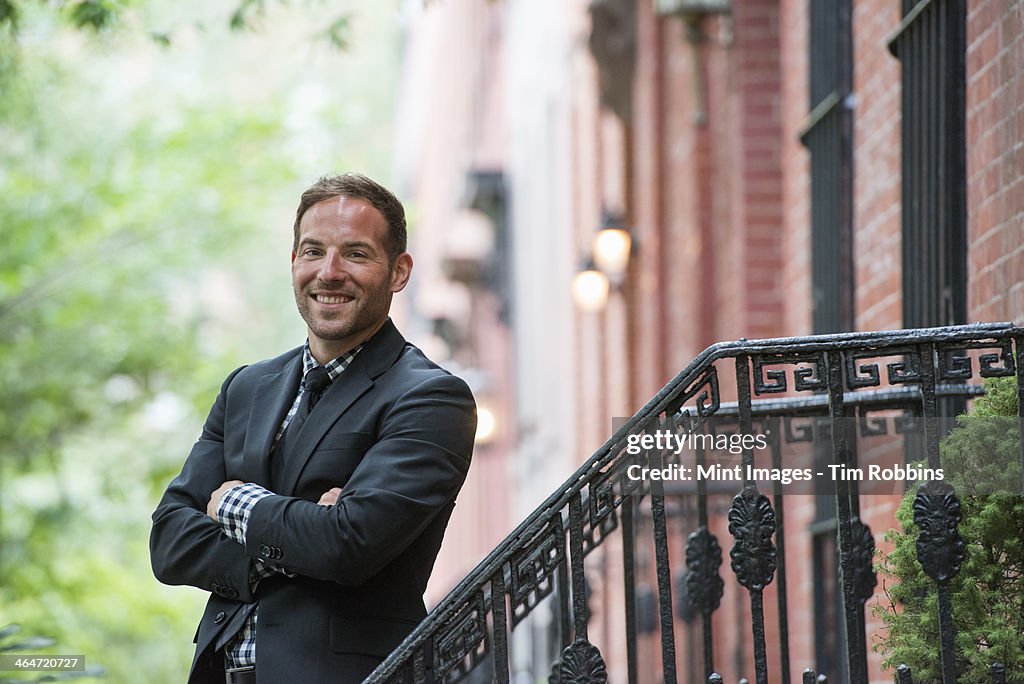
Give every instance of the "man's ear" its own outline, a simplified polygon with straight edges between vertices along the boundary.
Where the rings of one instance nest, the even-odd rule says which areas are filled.
[[[293,264],[296,258],[296,253],[293,249],[293,251],[291,251],[291,255],[290,262]]]
[[[395,262],[392,267],[390,292],[395,293],[402,291],[406,286],[410,277],[413,266],[413,260],[410,254],[406,253],[402,253],[395,258]]]

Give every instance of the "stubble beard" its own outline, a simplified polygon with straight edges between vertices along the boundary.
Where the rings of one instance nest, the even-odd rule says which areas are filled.
[[[360,296],[356,296],[348,306],[350,310],[323,313],[315,311],[316,304],[312,300],[311,296],[304,291],[297,291],[295,295],[298,311],[308,327],[310,334],[320,339],[333,341],[342,340],[365,331],[373,329],[387,317],[389,309],[387,293],[381,291],[365,292]]]

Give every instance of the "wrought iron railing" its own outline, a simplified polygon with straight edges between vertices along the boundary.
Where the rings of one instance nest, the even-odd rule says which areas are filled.
[[[791,446],[824,434],[829,466],[841,469],[858,467],[858,435],[898,434],[909,413],[920,425],[920,453],[929,468],[940,469],[941,406],[951,398],[981,394],[980,377],[1017,376],[1018,398],[1024,393],[1024,330],[1005,323],[721,343],[709,347],[657,394],[485,558],[371,676],[367,682],[456,682],[485,663],[494,682],[510,681],[509,634],[548,598],[562,649],[548,679],[553,682],[607,682],[603,654],[590,641],[584,558],[614,534],[621,533],[624,669],[630,683],[638,680],[638,624],[645,606],[637,604],[637,533],[640,516],[651,533],[655,559],[657,628],[660,632],[663,682],[678,681],[673,589],[685,592],[685,610],[700,619],[701,680],[718,681],[711,618],[723,598],[722,553],[707,503],[725,483],[706,476],[668,482],[630,477],[639,468],[713,467],[715,451],[697,445],[691,461],[681,462],[678,449],[640,448],[637,436],[666,430],[675,435],[763,435],[764,449],[755,462],[755,446],[744,444],[736,458],[742,477],[728,512],[733,575],[750,596],[752,671],[757,682],[791,682],[783,483],[776,480],[762,492],[747,467],[781,468]],[[874,536],[860,516],[860,481],[829,478],[841,572],[843,666],[840,678],[859,683],[868,681],[865,603],[875,593]],[[941,643],[935,654],[946,682],[956,681],[948,580],[958,571],[956,494],[946,484],[932,481],[917,493],[932,519],[922,529],[943,530],[919,558],[938,591]],[[665,496],[690,496],[696,511],[696,527],[686,539],[684,580],[674,587]],[[778,652],[771,654],[780,671],[769,673],[763,591],[776,582]],[[994,663],[990,680],[1002,682],[1002,666]],[[895,673],[899,682],[911,682],[908,668]],[[801,681],[826,681],[807,669]]]

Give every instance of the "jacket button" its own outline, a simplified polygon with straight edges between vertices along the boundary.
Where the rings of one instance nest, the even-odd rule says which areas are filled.
[[[222,611],[215,616],[214,623],[217,624],[222,623],[226,616],[226,614]]]

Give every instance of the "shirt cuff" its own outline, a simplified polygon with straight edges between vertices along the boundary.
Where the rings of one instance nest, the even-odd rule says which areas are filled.
[[[252,483],[244,483],[228,490],[222,496],[217,505],[217,517],[222,530],[227,536],[241,544],[245,545],[248,522],[253,508],[257,502],[273,493],[259,485]]]

